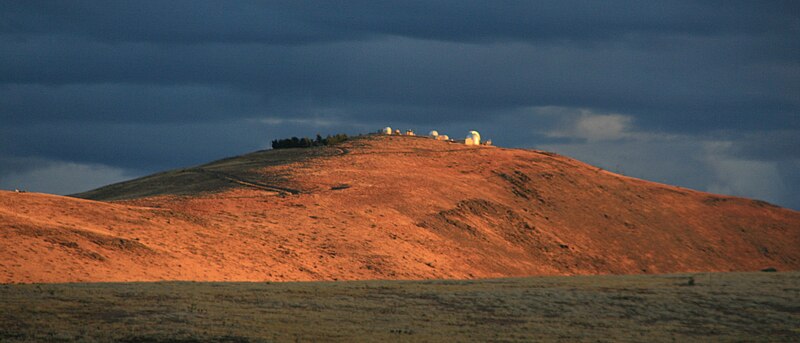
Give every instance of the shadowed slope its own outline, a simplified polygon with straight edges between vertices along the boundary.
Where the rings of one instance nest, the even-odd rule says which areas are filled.
[[[539,151],[467,146],[417,137],[373,136],[349,141],[336,147],[263,151],[184,170],[159,174],[79,194],[93,199],[128,199],[109,203],[35,194],[0,193],[0,223],[4,230],[1,275],[4,281],[116,281],[172,279],[211,280],[288,280],[458,278],[517,276],[543,274],[658,273],[697,271],[744,271],[764,268],[797,269],[800,265],[800,213],[754,200],[709,194],[622,176],[561,156]],[[138,242],[135,249],[116,249],[97,241]],[[101,240],[74,232],[85,230],[105,234]],[[29,234],[46,227],[47,235]]]
[[[341,150],[329,148],[319,148],[317,149],[298,149],[264,150],[240,156],[228,158],[195,167],[169,171],[106,186],[93,190],[72,195],[76,197],[94,200],[111,201],[162,195],[189,195],[207,192],[215,192],[238,186],[248,186],[270,191],[297,194],[297,190],[280,186],[285,180],[281,175],[266,175],[253,172],[260,168],[292,163],[310,158],[342,154]]]

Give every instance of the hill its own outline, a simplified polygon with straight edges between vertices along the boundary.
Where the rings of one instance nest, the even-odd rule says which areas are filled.
[[[465,278],[547,275],[663,273],[705,271],[750,271],[770,267],[795,271],[800,265],[800,213],[759,201],[699,192],[618,175],[569,158],[542,151],[468,146],[418,137],[369,136],[328,147],[260,151],[199,166],[156,174],[69,197],[27,193],[0,192],[0,282],[146,281],[159,280],[233,280],[246,281]]]

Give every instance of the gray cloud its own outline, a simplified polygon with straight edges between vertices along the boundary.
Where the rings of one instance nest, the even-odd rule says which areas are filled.
[[[79,192],[132,178],[132,174],[127,174],[123,169],[94,164],[82,164],[70,162],[38,160],[28,165],[24,170],[2,173],[0,180],[0,189],[16,189],[33,192],[42,192],[65,195]]]
[[[617,1],[613,3],[575,1],[486,3],[477,1],[409,1],[401,2],[369,1],[350,1],[346,3],[323,3],[312,1],[244,1],[233,4],[205,1],[141,1],[133,3],[122,1],[75,1],[68,3],[33,1],[8,2],[4,4],[1,32],[36,34],[66,33],[106,41],[139,41],[174,43],[225,42],[281,44],[296,44],[371,38],[378,35],[465,42],[567,40],[579,41],[620,39],[640,35],[781,34],[787,25],[796,25],[797,4],[791,0],[757,4],[731,1],[681,2],[643,4],[637,1]]]
[[[581,106],[612,112],[636,113],[640,123],[672,130],[700,130],[745,127],[768,129],[800,127],[797,112],[800,108],[800,82],[794,74],[774,75],[741,61],[726,61],[742,71],[733,73],[717,65],[724,56],[740,49],[735,41],[708,45],[706,41],[690,42],[682,51],[632,51],[626,48],[542,47],[523,44],[487,45],[389,39],[375,42],[355,42],[295,47],[214,44],[199,46],[159,47],[147,44],[111,44],[85,41],[44,45],[51,57],[40,62],[41,43],[8,43],[16,54],[0,58],[0,81],[11,95],[4,100],[2,115],[14,121],[63,116],[65,112],[89,120],[97,116],[123,119],[132,117],[124,115],[112,116],[102,113],[103,105],[113,105],[132,113],[137,121],[169,120],[170,115],[180,116],[186,112],[169,108],[176,102],[194,103],[209,96],[208,92],[219,92],[212,98],[251,97],[243,105],[257,106],[251,110],[270,111],[306,105],[344,109],[365,106],[391,108],[396,106],[428,108],[446,116],[470,110],[475,113],[531,106]],[[68,96],[69,89],[55,87],[31,89],[30,84],[69,87],[87,87],[82,95]],[[243,117],[253,115],[232,105],[226,117]],[[211,114],[196,105],[196,118],[201,121]],[[428,112],[421,114],[419,120],[434,117]],[[35,113],[23,115],[25,109],[36,109]],[[121,89],[135,84],[142,88]],[[705,52],[718,47],[721,52]]]
[[[182,85],[174,86],[115,84],[72,84],[53,86],[34,84],[6,85],[2,92],[7,96],[0,100],[0,114],[5,119],[7,124],[29,124],[47,122],[63,122],[72,123],[76,121],[91,122],[154,123],[192,121],[205,121],[223,118],[256,116],[265,108],[262,97],[251,93],[204,85]]]

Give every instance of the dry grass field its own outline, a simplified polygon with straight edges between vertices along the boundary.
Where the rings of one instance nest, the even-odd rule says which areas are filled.
[[[336,282],[241,283],[169,282],[143,283],[0,284],[0,342],[31,341],[205,342],[336,341],[636,341],[800,341],[800,272],[776,273],[715,273],[659,275],[541,277],[459,281],[358,281]]]

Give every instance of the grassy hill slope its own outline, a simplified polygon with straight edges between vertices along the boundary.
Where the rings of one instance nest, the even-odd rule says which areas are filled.
[[[541,151],[468,146],[418,137],[368,136],[330,147],[262,151],[113,185],[77,195],[85,199],[38,194],[0,192],[0,282],[201,280],[274,281],[382,279],[472,278],[543,275],[662,273],[704,271],[750,271],[772,266],[784,271],[800,269],[800,213],[759,201],[700,192],[622,176],[561,156]]]

